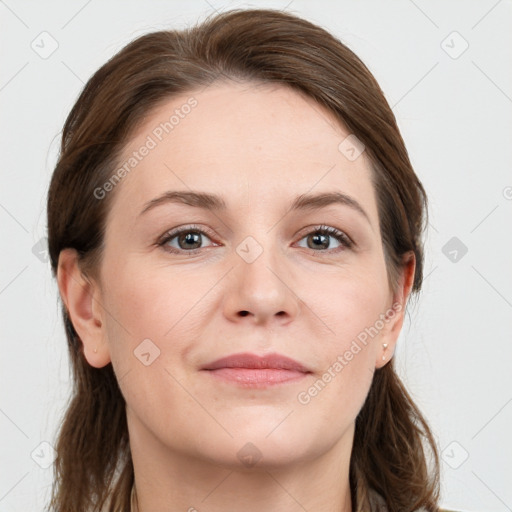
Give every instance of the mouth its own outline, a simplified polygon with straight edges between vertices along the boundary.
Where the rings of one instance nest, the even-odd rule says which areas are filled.
[[[288,357],[278,354],[270,354],[263,356],[247,353],[241,353],[218,359],[205,365],[201,370],[206,372],[214,378],[244,387],[258,387],[262,388],[291,382],[301,380],[312,372],[306,367],[300,363]]]

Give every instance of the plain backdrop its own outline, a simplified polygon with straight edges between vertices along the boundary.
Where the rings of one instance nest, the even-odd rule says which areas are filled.
[[[51,486],[52,443],[70,388],[66,342],[56,292],[45,250],[46,222],[45,202],[62,126],[83,85],[97,68],[128,42],[147,31],[186,27],[216,10],[247,6],[271,7],[297,13],[333,32],[362,58],[378,80],[396,116],[414,166],[430,197],[430,221],[426,245],[425,283],[422,294],[402,332],[396,357],[398,370],[432,426],[442,454],[442,505],[465,511],[503,512],[512,510],[512,369],[512,169],[512,2],[491,0],[469,1],[270,1],[250,4],[217,0],[173,1],[113,1],[83,0],[43,2],[0,0],[1,42],[0,91],[0,154],[1,158],[0,219],[2,242],[0,271],[1,345],[0,372],[0,512],[42,511]]]

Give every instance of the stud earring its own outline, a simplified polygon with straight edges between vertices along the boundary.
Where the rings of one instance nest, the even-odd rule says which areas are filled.
[[[94,348],[94,353],[97,353],[97,347]]]
[[[387,343],[383,343],[383,347],[385,351],[386,350],[388,346],[388,344]],[[382,357],[382,360],[385,360],[386,358],[386,357],[384,354]]]

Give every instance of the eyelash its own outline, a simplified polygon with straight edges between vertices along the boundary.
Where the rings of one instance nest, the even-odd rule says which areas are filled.
[[[325,252],[332,254],[341,251],[353,248],[354,242],[345,233],[333,227],[322,225],[318,225],[309,231],[300,238],[300,241],[312,234],[318,234],[329,235],[336,239],[341,244],[340,247],[334,249],[318,250],[308,248],[306,249],[314,253]],[[204,229],[194,225],[190,225],[167,232],[157,243],[158,246],[163,247],[165,251],[174,254],[181,254],[185,253],[190,255],[194,255],[201,251],[204,247],[188,250],[165,247],[167,243],[183,233],[196,233],[207,236],[211,240],[213,237],[206,231]]]

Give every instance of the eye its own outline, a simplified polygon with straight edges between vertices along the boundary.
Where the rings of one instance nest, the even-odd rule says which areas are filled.
[[[299,246],[318,251],[335,250],[343,250],[343,248],[351,248],[353,244],[352,240],[343,232],[335,228],[321,225],[316,227],[300,240]],[[300,244],[304,240],[306,245]]]
[[[165,250],[172,253],[183,253],[194,254],[205,247],[219,245],[212,242],[211,238],[205,230],[193,225],[174,229],[164,235],[158,243]],[[298,242],[299,246],[313,250],[317,252],[338,252],[339,250],[348,249],[353,246],[352,240],[343,232],[335,228],[322,225],[316,227],[312,230]],[[211,243],[206,245],[205,239]]]
[[[170,252],[177,253],[181,252],[194,253],[205,247],[204,239],[212,242],[211,240],[205,231],[195,226],[186,226],[188,227],[178,228],[167,233],[164,236],[157,244]],[[212,243],[211,245],[216,245]]]

